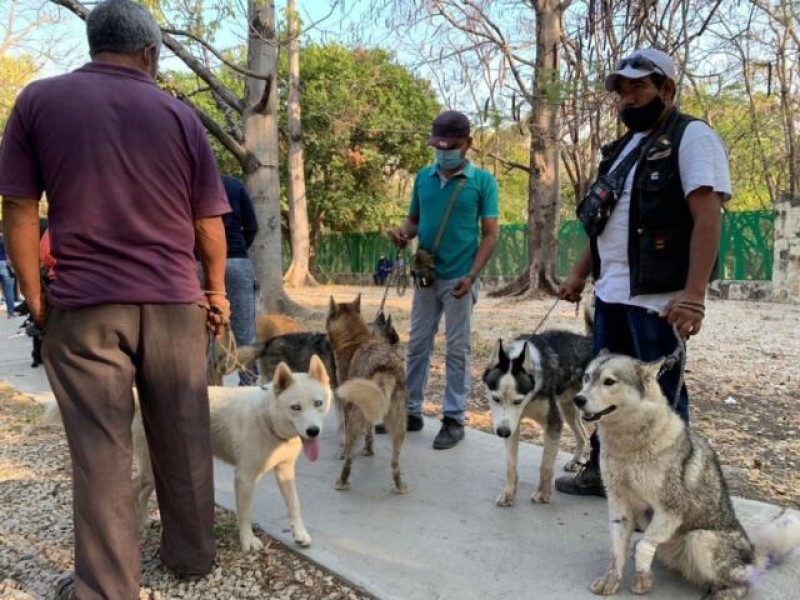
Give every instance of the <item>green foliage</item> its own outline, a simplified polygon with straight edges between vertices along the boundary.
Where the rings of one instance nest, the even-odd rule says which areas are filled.
[[[301,48],[301,103],[307,200],[309,217],[313,232],[327,231],[380,230],[394,224],[404,213],[408,204],[407,186],[397,185],[398,181],[430,162],[431,152],[426,142],[430,124],[440,109],[429,83],[412,75],[407,69],[395,63],[391,54],[379,49],[351,49],[337,45],[310,45]],[[287,69],[284,52],[280,78],[285,82]],[[284,83],[281,87],[281,103],[285,105],[287,88]],[[285,131],[286,119],[282,110],[281,129]]]

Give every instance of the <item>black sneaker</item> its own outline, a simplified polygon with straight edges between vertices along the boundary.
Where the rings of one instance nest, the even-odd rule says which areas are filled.
[[[606,497],[606,493],[602,481],[600,469],[591,463],[587,463],[576,475],[563,476],[555,480],[555,486],[558,491],[570,495],[593,496]]]
[[[442,420],[442,426],[433,443],[433,449],[448,449],[453,447],[465,437],[464,425],[451,417],[445,416]]]
[[[422,416],[408,413],[407,418],[407,422],[406,431],[411,432],[417,432],[422,430],[424,426],[424,420]],[[384,424],[380,423],[375,426],[375,434],[383,434],[387,433],[386,429]]]

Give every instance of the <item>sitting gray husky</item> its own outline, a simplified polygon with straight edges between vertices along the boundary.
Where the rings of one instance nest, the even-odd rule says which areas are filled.
[[[598,422],[601,445],[600,464],[607,493],[611,534],[611,563],[606,575],[590,584],[591,591],[599,595],[612,595],[618,591],[634,525],[644,528],[644,538],[635,546],[635,574],[632,591],[637,594],[647,593],[653,585],[651,566],[656,550],[660,560],[692,582],[708,589],[708,597],[720,600],[744,597],[759,571],[778,562],[800,544],[800,517],[789,512],[748,536],[736,517],[716,454],[703,437],[689,430],[684,422],[670,407],[657,380],[664,360],[644,364],[632,358],[602,351],[587,369],[582,388],[574,400],[585,420]]]
[[[506,439],[507,457],[507,476],[505,486],[495,502],[500,506],[510,506],[514,503],[518,480],[517,466],[520,431],[519,425],[522,417],[532,418],[544,428],[544,451],[541,463],[539,487],[530,499],[537,503],[547,503],[551,500],[554,468],[565,418],[576,439],[577,448],[573,459],[564,468],[569,471],[577,470],[581,464],[587,438],[584,428],[572,401],[580,385],[582,375],[592,356],[592,340],[587,336],[566,331],[550,330],[538,335],[519,336],[506,349],[500,339],[483,375],[483,379],[492,411],[494,429],[497,435]]]

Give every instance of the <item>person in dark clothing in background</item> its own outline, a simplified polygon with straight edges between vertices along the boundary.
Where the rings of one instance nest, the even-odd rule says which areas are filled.
[[[226,195],[232,211],[223,216],[227,247],[227,257],[225,275],[225,284],[231,307],[231,326],[237,346],[255,344],[256,292],[258,288],[253,267],[247,251],[252,244],[258,231],[258,226],[253,206],[246,188],[239,179],[228,176],[221,176]],[[239,385],[255,385],[256,377],[253,373],[242,370],[239,374]]]

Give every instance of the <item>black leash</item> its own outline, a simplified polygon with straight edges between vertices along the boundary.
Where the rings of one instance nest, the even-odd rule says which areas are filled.
[[[679,378],[674,397],[672,400],[672,408],[675,409],[684,383],[684,376],[686,357],[686,342],[679,334],[676,327],[673,324],[673,330],[676,340],[676,346],[672,353],[666,356],[658,373],[657,378],[661,378],[667,372],[678,366],[680,370]]]
[[[399,267],[399,263],[403,253],[403,249],[398,246],[393,265],[392,270],[386,278],[384,286],[385,288],[382,300],[376,315],[376,319],[383,313],[389,290],[396,279],[396,290],[399,297],[403,296],[406,290],[408,281],[405,276],[405,263],[401,274]]]

